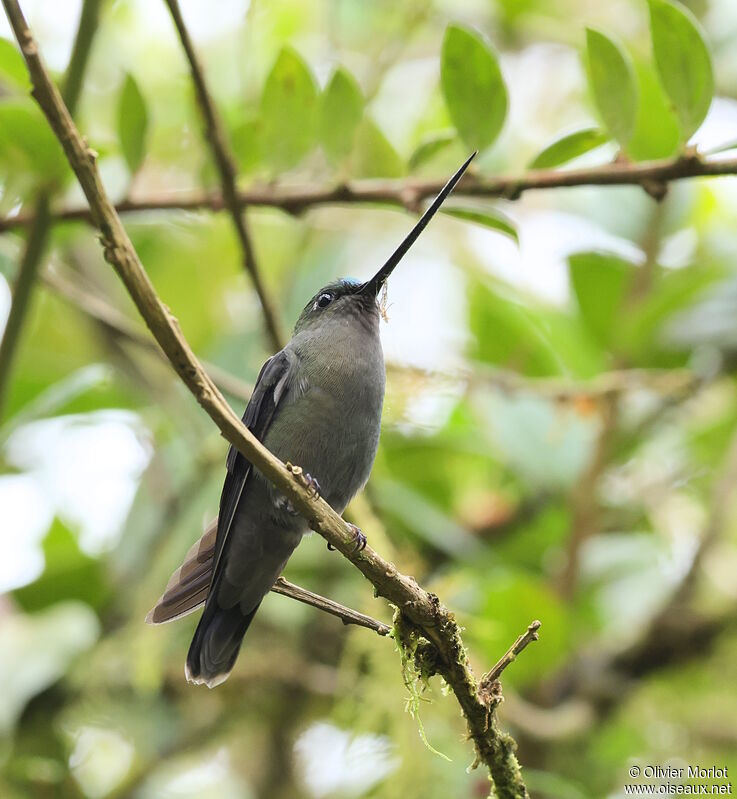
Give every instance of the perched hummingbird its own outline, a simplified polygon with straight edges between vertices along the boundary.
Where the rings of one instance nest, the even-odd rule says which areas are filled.
[[[379,332],[378,294],[391,273],[464,174],[475,153],[454,174],[403,242],[375,275],[365,283],[343,279],[325,286],[308,302],[297,321],[291,341],[264,364],[243,417],[244,425],[278,457],[301,466],[309,484],[340,514],[368,479],[378,446],[385,382],[385,370]],[[232,670],[244,636],[256,612],[308,528],[308,524],[244,456],[231,446],[217,521],[189,551],[182,566],[172,576],[165,591],[146,619],[154,625],[179,618],[205,605],[186,659],[185,674],[190,682],[214,687],[224,681]],[[355,527],[356,547],[365,547],[366,537]]]

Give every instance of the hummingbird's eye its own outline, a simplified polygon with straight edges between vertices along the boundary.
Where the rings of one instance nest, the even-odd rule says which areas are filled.
[[[332,302],[333,298],[332,294],[327,292],[320,294],[315,304],[315,308],[319,307],[324,308],[328,306]]]

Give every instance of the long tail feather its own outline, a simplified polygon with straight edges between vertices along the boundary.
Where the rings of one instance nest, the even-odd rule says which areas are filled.
[[[172,575],[162,595],[146,617],[146,622],[150,624],[161,624],[176,620],[198,609],[206,600],[212,576],[213,562],[217,525],[216,520],[208,526],[205,533],[188,551],[183,563]]]

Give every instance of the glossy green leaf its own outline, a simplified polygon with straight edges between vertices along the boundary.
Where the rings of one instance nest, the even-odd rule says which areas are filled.
[[[607,129],[622,146],[626,146],[634,130],[637,108],[637,88],[631,60],[625,51],[602,32],[589,28],[586,31],[586,64],[589,83],[598,112]]]
[[[352,170],[356,177],[372,178],[385,177],[401,177],[405,171],[404,163],[396,150],[373,120],[366,116],[359,126],[356,136],[356,144]]]
[[[127,74],[124,81],[118,104],[118,133],[122,152],[131,175],[138,171],[144,159],[148,129],[148,113],[145,100],[136,81],[132,75]]]
[[[450,206],[442,209],[443,213],[449,216],[486,227],[497,231],[511,238],[517,243],[519,243],[518,231],[514,222],[501,212],[495,209],[485,209],[465,208]]]
[[[0,85],[6,84],[24,92],[29,91],[31,87],[27,69],[22,56],[16,46],[8,40],[0,37]]]
[[[7,98],[0,101],[0,164],[7,173],[30,173],[37,181],[50,182],[61,179],[68,172],[67,163],[62,149],[43,115],[30,98]]]
[[[621,312],[635,272],[634,265],[613,254],[597,252],[585,252],[572,255],[569,259],[569,270],[572,287],[578,302],[581,315],[588,327],[603,344],[608,345],[614,340],[621,323]]]
[[[647,160],[670,157],[677,152],[681,141],[681,133],[678,120],[666,95],[658,80],[654,69],[649,63],[637,62],[635,68],[638,83],[639,97],[638,110],[633,134],[627,146],[628,155],[635,160]]]
[[[482,150],[491,145],[499,135],[505,120],[508,104],[507,91],[496,55],[481,35],[467,28],[452,24],[447,28],[443,42],[441,58],[441,84],[446,104],[453,123],[462,139],[472,148]]]
[[[652,41],[655,61],[661,82],[674,107],[682,128],[683,139],[687,140],[698,128],[707,114],[714,93],[714,78],[710,53],[703,30],[691,12],[681,5],[664,0],[648,0],[649,4]]]
[[[333,74],[321,98],[319,126],[320,140],[325,151],[331,160],[338,161],[346,157],[353,149],[357,130],[363,116],[364,100],[361,89],[354,77],[342,67],[338,67]]]
[[[606,143],[609,139],[608,135],[599,128],[584,128],[563,136],[557,139],[543,149],[529,164],[529,168],[536,169],[552,168],[566,163]]]
[[[415,149],[409,159],[409,166],[411,170],[415,170],[429,161],[437,154],[443,151],[451,144],[455,141],[455,132],[451,130],[438,132],[424,138]]]
[[[318,105],[318,92],[313,76],[307,64],[293,48],[285,47],[280,52],[265,82],[261,100],[261,113],[264,151],[272,166],[279,170],[292,168],[314,147],[316,139],[316,124]]]

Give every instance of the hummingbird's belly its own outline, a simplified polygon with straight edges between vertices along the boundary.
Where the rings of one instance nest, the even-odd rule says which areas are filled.
[[[358,391],[351,391],[352,402],[346,402],[344,394],[337,396],[327,388],[311,387],[280,409],[263,443],[281,459],[298,465],[319,482],[323,498],[340,514],[354,495],[361,489],[368,479],[378,446],[384,386],[380,385],[362,385]]]

